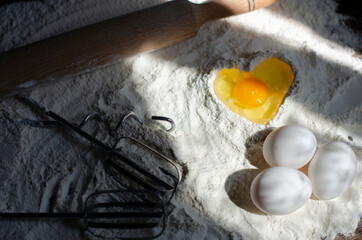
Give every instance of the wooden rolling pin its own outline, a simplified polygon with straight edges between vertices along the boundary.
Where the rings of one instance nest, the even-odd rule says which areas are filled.
[[[276,2],[276,0],[216,0],[200,4],[196,4],[183,0],[174,0],[160,5],[115,18],[85,27],[6,52],[0,55],[0,97],[8,96],[37,86],[50,83],[96,67],[116,62],[121,58],[142,52],[155,50],[168,46],[195,36],[200,26],[207,21],[252,11]]]

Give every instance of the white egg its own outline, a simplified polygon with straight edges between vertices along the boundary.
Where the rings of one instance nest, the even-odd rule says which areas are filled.
[[[259,173],[252,183],[250,192],[252,201],[261,210],[269,214],[278,215],[288,214],[295,211],[304,205],[312,194],[312,184],[305,174],[295,169],[286,167],[273,167]]]
[[[320,199],[325,200],[336,198],[348,189],[356,175],[357,169],[357,159],[352,149],[346,144],[342,142],[338,142],[334,141],[326,144],[318,149],[309,166],[308,171],[308,175],[312,183],[314,195]]]
[[[308,129],[300,126],[294,125],[286,125],[275,130],[270,133],[267,137],[263,145],[263,155],[267,163],[271,166],[284,166],[293,168],[297,169],[302,167],[308,163],[312,158],[315,153],[317,146],[317,142],[316,138],[312,132]]]

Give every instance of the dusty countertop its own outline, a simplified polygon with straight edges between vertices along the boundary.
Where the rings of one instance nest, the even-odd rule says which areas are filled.
[[[65,81],[38,88],[26,93],[70,121],[79,122],[88,112],[99,111],[113,127],[125,112],[132,110],[145,122],[145,129],[133,126],[123,132],[146,142],[177,162],[182,170],[183,178],[176,194],[170,203],[166,229],[161,239],[361,239],[361,191],[362,127],[361,80],[362,76],[361,39],[357,20],[352,20],[346,14],[352,12],[330,0],[306,1],[281,0],[274,5],[254,12],[207,23],[200,30],[196,37],[165,49],[124,59],[115,64],[86,72]],[[0,178],[3,184],[0,190],[0,211],[75,211],[83,208],[83,201],[93,190],[119,188],[104,172],[102,153],[83,141],[60,130],[46,130],[15,126],[8,121],[3,121],[5,117],[14,121],[25,118],[46,119],[15,98],[11,97],[0,101]],[[312,198],[297,212],[284,216],[268,216],[256,214],[248,193],[253,177],[267,166],[260,151],[263,139],[270,130],[286,124],[297,124],[307,127],[316,135],[319,145],[333,140],[344,141],[355,151],[359,166],[356,179],[349,190],[341,197],[332,201],[320,201]],[[41,1],[23,1],[0,5],[0,53],[8,50],[73,29],[161,3],[167,0],[83,0],[45,0]],[[296,75],[296,79],[275,118],[266,126],[251,123],[230,111],[218,100],[213,91],[213,81],[218,69],[237,66],[241,70],[249,70],[268,57],[278,57],[291,64]],[[0,222],[2,239],[87,239],[92,237],[83,233],[79,223],[59,222]],[[166,132],[164,125],[156,124],[149,119],[152,114],[170,117],[176,122],[175,132]],[[107,143],[111,143],[111,137],[104,132],[105,125],[96,122],[86,129]]]

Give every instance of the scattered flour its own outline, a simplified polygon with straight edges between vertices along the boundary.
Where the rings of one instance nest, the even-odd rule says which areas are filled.
[[[71,121],[79,121],[88,112],[96,110],[106,115],[114,125],[121,115],[132,109],[141,119],[147,119],[152,115],[170,116],[176,122],[177,130],[168,134],[148,120],[148,131],[130,133],[157,146],[166,154],[174,158],[182,167],[184,176],[177,193],[171,203],[171,210],[166,231],[159,239],[322,239],[334,239],[338,233],[346,235],[354,232],[361,216],[362,102],[362,60],[354,55],[354,47],[361,45],[361,38],[343,25],[344,16],[336,15],[334,1],[282,0],[272,6],[250,13],[208,23],[203,26],[196,37],[165,49],[124,59],[116,64],[81,74],[73,79],[33,90],[29,94],[43,104]],[[81,210],[85,197],[95,190],[115,187],[104,172],[102,163],[103,155],[86,142],[55,130],[20,128],[2,120],[0,130],[1,142],[0,149],[1,211],[56,211]],[[312,198],[297,212],[284,216],[266,216],[257,211],[250,199],[249,192],[251,181],[259,172],[267,167],[261,153],[262,140],[270,130],[286,124],[299,124],[312,130],[317,136],[319,144],[337,139],[345,142],[353,148],[359,160],[358,175],[351,188],[341,197],[332,201],[320,201]],[[72,29],[164,2],[164,0],[83,0],[49,0],[0,6],[0,51],[4,51]],[[220,68],[237,66],[248,71],[266,58],[276,56],[292,64],[297,77],[291,91],[274,119],[266,126],[253,124],[225,108],[214,94],[212,85],[216,73]],[[0,222],[0,239],[75,239],[86,238],[79,225],[62,222]],[[7,98],[0,103],[2,119],[40,118],[15,98]],[[96,137],[110,141],[101,125],[94,124],[88,128]]]

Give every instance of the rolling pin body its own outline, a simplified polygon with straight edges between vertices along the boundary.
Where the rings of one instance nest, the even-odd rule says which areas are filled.
[[[207,21],[250,11],[273,3],[275,0],[262,1],[234,0],[219,0],[202,4],[194,4],[187,1],[176,0],[98,23],[85,27],[6,52],[0,55],[0,97],[12,95],[29,88],[49,83],[96,67],[116,62],[121,58],[147,51],[151,51],[168,46],[195,36],[200,26]]]

